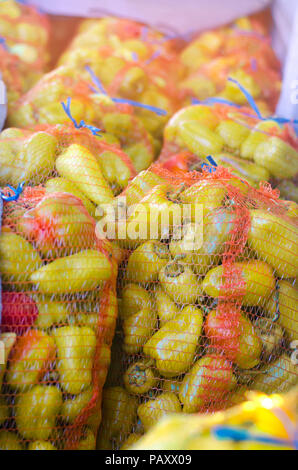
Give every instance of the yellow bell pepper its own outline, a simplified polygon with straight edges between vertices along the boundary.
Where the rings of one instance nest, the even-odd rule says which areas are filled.
[[[50,436],[55,426],[55,423],[60,411],[62,403],[62,393],[56,386],[50,386],[36,385],[30,390],[18,397],[15,409],[15,416],[17,428],[19,432],[24,439],[43,440],[47,440]]]
[[[279,277],[296,277],[298,274],[298,265],[297,261],[298,253],[298,243],[297,245],[298,230],[296,225],[289,222],[276,215],[260,209],[250,210],[251,224],[248,234],[248,245],[257,253],[258,257],[262,259],[272,266]]]
[[[200,309],[193,306],[186,306],[174,319],[170,320],[154,334],[144,346],[143,350],[146,356],[150,356],[151,358],[156,360],[156,367],[163,376],[168,377],[174,377],[187,371],[193,361],[198,343],[199,343],[203,322],[203,315]]]
[[[174,393],[167,392],[163,393],[157,397],[144,403],[139,406],[137,412],[146,432],[163,417],[170,413],[177,413],[181,412],[181,406],[177,397]]]
[[[67,393],[77,395],[90,387],[92,379],[92,370],[96,346],[96,336],[93,330],[87,327],[69,326],[64,326],[53,331],[53,335],[57,348],[57,369],[59,374],[61,388]]]
[[[269,298],[275,287],[275,280],[272,269],[266,262],[253,260],[248,262],[240,262],[234,264],[236,270],[233,276],[234,286],[231,287],[222,285],[225,279],[224,274],[224,269],[222,265],[211,269],[206,275],[202,283],[202,290],[208,295],[215,298],[225,296],[228,298],[230,296],[235,296],[241,298],[242,305],[249,306],[263,306],[266,300]]]

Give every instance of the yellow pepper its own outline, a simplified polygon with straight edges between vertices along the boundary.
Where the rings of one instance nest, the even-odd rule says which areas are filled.
[[[126,433],[130,433],[137,416],[136,412],[137,410],[137,399],[131,396],[121,387],[110,387],[103,390],[103,400],[102,407],[103,413],[102,424],[98,432],[97,447],[99,449],[107,450],[112,448],[112,439],[117,439],[121,435],[125,435]]]
[[[219,264],[221,256],[225,249],[225,243],[231,238],[231,234],[234,226],[235,214],[224,209],[219,209],[214,211],[210,211],[203,219],[203,242],[201,247],[195,250],[185,250],[184,243],[184,239],[177,241],[172,240],[169,245],[170,251],[173,257],[180,255],[185,255],[183,261],[190,266],[197,275],[205,275],[213,264]]]
[[[147,283],[157,280],[159,271],[165,266],[170,258],[170,254],[167,246],[164,244],[156,240],[152,240],[144,243],[137,248],[130,256],[125,274],[125,279],[129,282],[134,282]]]
[[[122,291],[122,299],[120,311],[120,316],[124,319],[131,315],[136,313],[143,308],[153,306],[149,293],[146,289],[142,287],[137,284],[127,284]]]
[[[275,280],[272,269],[266,262],[253,260],[248,262],[240,262],[234,264],[236,270],[233,276],[234,286],[231,287],[222,285],[224,281],[224,269],[222,265],[211,269],[206,275],[202,283],[202,290],[208,295],[215,298],[225,296],[239,296],[243,305],[248,306],[262,306],[271,294],[275,287]]]
[[[90,291],[100,286],[103,281],[107,281],[111,277],[112,271],[110,262],[104,254],[96,250],[85,250],[75,254],[65,257],[59,258],[35,271],[31,275],[31,281],[37,286],[39,291],[45,294],[54,294],[73,293],[83,291]]]
[[[1,273],[5,282],[16,282],[18,286],[19,283],[28,282],[31,274],[42,266],[42,261],[38,253],[31,244],[18,235],[12,232],[2,232],[0,236],[0,247],[1,269]]]
[[[183,404],[183,411],[187,413],[192,413],[197,412],[199,408],[211,402],[215,402],[222,399],[224,395],[236,386],[236,380],[230,362],[222,356],[206,355],[197,361],[185,376],[181,385],[179,393],[180,400]]]
[[[278,283],[279,289],[273,292],[272,296],[268,300],[264,306],[264,310],[269,313],[272,318],[274,318],[278,315],[277,323],[284,328],[291,342],[298,339],[298,291],[294,284],[286,280],[280,280]]]
[[[296,225],[289,222],[274,214],[268,212],[264,210],[257,209],[250,211],[251,225],[248,235],[248,242],[250,247],[257,253],[258,257],[262,259],[272,266],[279,277],[296,277],[298,274],[298,265],[297,261],[298,253],[298,243],[297,245],[298,230]]]
[[[177,397],[174,393],[166,392],[155,398],[144,403],[139,406],[137,412],[146,432],[163,417],[171,413],[177,413],[181,412],[181,406]]]
[[[279,138],[274,136],[264,142],[259,144],[256,149],[254,155],[254,159],[257,164],[266,168],[275,178],[286,179],[294,178],[298,171],[298,152],[292,147],[284,141]]]
[[[155,297],[157,313],[160,323],[160,327],[164,326],[168,321],[176,317],[180,311],[175,303],[164,291],[161,287],[158,287],[155,292]]]
[[[22,442],[18,435],[12,432],[7,431],[3,430],[0,430],[0,450],[24,450],[24,448],[22,444]]]
[[[259,391],[267,394],[274,393],[284,393],[288,391],[295,385],[297,385],[297,366],[293,360],[285,354],[282,354],[278,359],[262,368],[253,381],[250,385],[250,389]]]
[[[18,431],[24,439],[43,440],[47,440],[50,436],[55,426],[55,421],[59,414],[62,403],[62,393],[56,386],[50,386],[37,385],[19,397],[15,407],[15,417]]]
[[[179,262],[174,260],[164,266],[159,273],[159,280],[163,289],[169,296],[175,302],[179,304],[188,304],[195,303],[199,297],[201,292],[196,276],[186,263]]]
[[[26,390],[37,384],[41,377],[43,376],[50,366],[55,357],[55,343],[52,337],[44,332],[37,330],[29,330],[28,332],[18,338],[10,355],[10,361],[6,376],[6,381],[13,390]]]
[[[68,147],[66,151],[59,156],[56,161],[56,168],[59,174],[73,183],[95,204],[100,204],[111,203],[113,196],[112,191],[103,175],[98,162],[96,158],[88,149],[77,144],[73,144]]]
[[[157,386],[158,380],[155,372],[153,368],[153,361],[143,360],[134,363],[127,369],[123,377],[124,386],[128,392],[137,395],[141,395],[146,393],[150,390]]]
[[[157,321],[157,316],[155,312],[146,307],[134,314],[126,318],[123,323],[124,339],[123,346],[123,350],[128,354],[135,354],[141,351],[143,346],[153,333],[156,327]]]
[[[77,395],[90,387],[92,379],[92,370],[96,346],[96,336],[93,330],[87,327],[69,326],[54,329],[53,335],[57,348],[57,368],[60,378],[60,385],[65,392],[70,394]]]
[[[146,356],[150,356],[151,358],[156,360],[156,367],[163,376],[168,377],[174,377],[187,371],[193,361],[198,343],[199,343],[203,322],[203,315],[200,309],[193,306],[186,306],[174,319],[170,320],[154,334],[144,346],[143,350]]]

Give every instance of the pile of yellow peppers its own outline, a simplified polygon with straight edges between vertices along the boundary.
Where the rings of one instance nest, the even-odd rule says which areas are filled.
[[[95,236],[95,219],[91,217],[81,199],[71,194],[52,189],[48,192],[44,189],[33,188],[16,203],[9,203],[0,238],[0,249],[4,307],[1,327],[9,332],[4,334],[8,360],[1,370],[1,423],[5,426],[0,431],[0,449],[53,450],[63,448],[94,449],[95,438],[100,419],[101,392],[110,362],[110,348],[116,321],[117,305],[114,288],[117,271],[117,264],[112,244],[98,245]],[[25,315],[25,320],[18,325],[18,315]]]
[[[121,150],[119,141],[107,133],[103,133],[98,136],[93,134],[87,129],[76,130],[72,125],[60,125],[56,126],[45,126],[43,130],[32,131],[19,128],[7,128],[0,133],[0,183],[3,187],[8,184],[15,186],[22,183],[33,185],[45,184],[48,192],[59,191],[69,192],[82,200],[90,214],[94,217],[97,204],[111,202],[116,194],[122,191],[136,173],[129,157]]]
[[[163,129],[169,117],[178,109],[179,99],[176,85],[179,73],[179,66],[174,66],[174,62],[179,60],[177,54],[173,52],[162,34],[148,28],[145,39],[141,38],[144,27],[132,21],[109,18],[84,22],[67,51],[62,55],[56,68],[42,78],[28,93],[21,97],[8,117],[8,125],[31,128],[36,125],[66,123],[68,119],[61,106],[60,101],[66,101],[69,96],[72,100],[71,109],[73,117],[78,123],[82,120],[111,134],[120,141],[122,146],[131,159],[137,171],[145,170],[157,156],[160,150]]]
[[[1,166],[1,184],[17,186],[24,181],[27,185],[16,201],[5,202],[0,241],[3,310],[2,321],[3,341],[8,343],[5,366],[1,366],[0,402],[0,449],[53,450],[59,448],[91,449],[95,447],[96,432],[101,419],[101,394],[110,361],[110,349],[115,327],[117,312],[117,300],[115,290],[118,263],[122,257],[122,250],[114,243],[96,238],[96,209],[99,204],[110,203],[125,186],[134,173],[119,145],[107,143],[109,136],[93,136],[88,129],[77,130],[71,126],[53,126],[44,131],[32,131],[9,127],[0,134],[1,159],[6,159]],[[13,190],[6,188],[2,191],[9,198]]]
[[[202,33],[191,41],[182,51],[180,57],[182,63],[187,69],[186,77],[178,85],[188,99],[195,97],[201,100],[210,97],[216,96],[227,99],[241,105],[245,104],[245,98],[232,83],[226,81],[229,76],[238,80],[252,95],[264,113],[274,112],[276,107],[281,87],[281,75],[279,62],[271,46],[268,33],[262,23],[253,18],[241,18],[231,25]]]
[[[296,134],[290,124],[280,124],[272,118],[262,120],[256,117],[249,108],[236,108],[227,104],[215,104],[211,105],[199,104],[183,108],[172,117],[166,126],[164,132],[164,145],[159,159],[164,162],[164,166],[172,171],[185,171],[200,170],[201,165],[207,155],[211,155],[217,164],[232,169],[233,172],[253,186],[258,187],[261,182],[274,180],[281,182],[282,196],[286,199],[297,200],[295,185],[292,181],[298,171],[298,147]]]
[[[123,375],[119,382],[120,372],[105,391],[103,402],[103,419],[98,438],[98,449],[127,448],[166,414],[205,412],[228,408],[245,400],[246,390],[258,390],[266,393],[285,392],[297,383],[297,367],[292,356],[291,343],[298,339],[297,320],[297,305],[298,293],[295,283],[297,272],[297,210],[280,201],[274,192],[268,193],[256,189],[223,167],[195,174],[171,173],[156,165],[135,177],[124,192],[129,209],[126,221],[126,239],[118,223],[115,240],[130,253],[121,267],[118,278],[119,300],[119,314],[122,327]],[[189,204],[191,208],[187,229],[181,239],[174,238],[174,219],[169,215],[167,231],[161,215],[173,213],[177,205]],[[203,238],[200,248],[187,249],[188,230],[196,233],[200,226],[195,217],[195,207],[198,203],[203,205]],[[137,239],[129,236],[145,225],[149,227],[155,224],[157,239],[149,238]]]
[[[298,197],[294,179],[298,172],[298,143],[292,127],[269,117],[276,103],[280,87],[279,65],[266,39],[266,29],[253,19],[242,19],[227,27],[201,34],[179,51],[178,40],[132,20],[112,18],[83,20],[67,50],[62,54],[55,69],[39,78],[47,59],[48,21],[33,9],[13,0],[0,1],[0,35],[6,38],[0,49],[9,101],[7,128],[0,133],[0,184],[5,201],[0,238],[0,269],[2,281],[2,312],[0,341],[5,345],[4,364],[0,364],[0,449],[31,450],[82,449],[99,449],[127,449],[140,439],[140,446],[149,445],[151,428],[164,416],[173,413],[180,415],[165,423],[166,429],[192,428],[199,431],[189,439],[169,435],[164,447],[177,448],[177,437],[188,448],[208,448],[219,445],[210,430],[212,425],[239,425],[242,418],[228,410],[236,404],[246,419],[258,424],[248,431],[269,431],[261,427],[260,397],[255,396],[255,415],[244,402],[250,389],[268,394],[286,392],[298,382],[294,348],[297,340],[297,277]],[[257,116],[247,104],[241,85],[254,98],[262,116]],[[190,210],[187,220],[177,223],[173,214],[187,205]],[[218,102],[189,105],[190,98],[203,99],[215,96]],[[97,224],[104,222],[113,230],[101,239]],[[217,412],[214,418],[189,417],[192,413]],[[266,181],[270,181],[278,186],[284,202]],[[111,351],[119,306],[119,328]],[[189,249],[189,240],[195,238],[201,244]],[[146,229],[143,238],[133,236]],[[123,199],[128,209],[123,218]],[[180,226],[182,237],[175,237]],[[110,374],[103,389],[110,363]]]
[[[4,60],[4,52],[1,52],[1,71],[4,71],[4,79],[8,89],[8,101],[11,110],[14,102],[36,82],[41,76],[44,71],[49,58],[47,47],[49,39],[49,24],[46,16],[39,12],[33,7],[24,4],[14,0],[3,0],[0,5],[0,36],[3,42],[2,47],[10,58],[10,61],[15,62],[17,65],[13,76],[8,76],[7,65],[8,59]]]

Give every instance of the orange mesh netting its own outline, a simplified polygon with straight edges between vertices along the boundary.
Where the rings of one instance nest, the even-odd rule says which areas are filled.
[[[220,96],[240,104],[246,103],[243,96],[230,84],[225,81],[230,76],[240,81],[243,86],[247,87],[253,96],[268,113],[274,112],[278,99],[281,87],[281,71],[279,62],[271,46],[271,39],[261,23],[252,18],[244,18],[237,20],[233,25],[202,33],[187,45],[180,57],[182,62],[188,69],[188,73],[185,79],[181,82],[180,87],[187,97],[195,97],[199,99],[204,99],[211,96]]]
[[[298,382],[294,349],[298,333],[297,318],[297,217],[292,217],[287,204],[279,199],[278,193],[267,183],[254,188],[227,168],[207,164],[198,171],[174,172],[157,165],[135,177],[123,194],[131,211],[126,220],[127,224],[126,238],[121,238],[119,226],[114,239],[127,251],[126,260],[120,265],[118,279],[119,324],[114,344],[115,358],[122,354],[122,361],[112,362],[103,400],[103,418],[98,437],[98,449],[126,448],[126,438],[131,445],[164,415],[173,412],[212,412],[244,401],[246,390],[258,390],[269,393],[285,391]],[[184,248],[188,230],[199,230],[200,222],[192,217],[183,224],[187,228],[181,238],[176,239],[177,219],[168,217],[168,226],[164,227],[164,213],[190,203],[193,215],[195,204],[203,204],[203,243],[196,249]],[[152,239],[149,232],[141,241],[130,237],[151,221],[158,236]],[[139,204],[133,211],[131,204]]]
[[[280,120],[275,117],[264,118],[256,113],[252,107],[238,107],[228,103],[219,103],[220,99],[215,99],[191,106],[182,109],[171,118],[164,130],[164,144],[158,160],[164,167],[174,171],[186,172],[193,169],[198,169],[205,160],[206,155],[211,154],[217,163],[234,170],[237,174],[256,187],[263,181],[270,181],[274,184],[281,180],[286,180],[283,195],[286,199],[294,199],[286,196],[286,189],[291,180],[297,175],[298,167],[297,138],[292,123]],[[252,100],[252,106],[257,105]]]
[[[110,350],[114,332],[117,313],[116,285],[117,267],[123,255],[116,243],[96,239],[97,204],[110,203],[136,173],[131,161],[118,144],[108,144],[103,135],[92,135],[91,129],[77,129],[72,125],[45,125],[34,131],[10,128],[1,133],[0,146],[7,155],[14,154],[14,159],[1,167],[1,185],[9,184],[19,189],[21,183],[26,185],[17,200],[9,200],[13,194],[11,187],[4,188],[1,194],[5,197],[0,244],[2,287],[2,306],[1,340],[7,343],[6,354],[7,362],[1,369],[1,421],[0,442],[2,448],[34,449],[39,447],[47,449],[91,449],[95,447],[96,434],[101,418],[101,395],[110,361]]]
[[[0,35],[5,38],[7,45],[13,54],[18,55],[23,62],[32,68],[41,71],[43,70],[48,58],[46,49],[50,34],[50,30],[48,18],[33,7],[13,0],[6,0],[1,2],[0,11]]]

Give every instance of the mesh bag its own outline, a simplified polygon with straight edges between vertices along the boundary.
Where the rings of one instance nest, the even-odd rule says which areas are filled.
[[[101,419],[100,408],[102,390],[110,360],[110,349],[117,313],[115,290],[117,266],[111,245],[97,244],[94,233],[95,221],[87,212],[81,200],[67,193],[57,192],[47,195],[43,189],[34,187],[24,191],[24,195],[15,203],[8,203],[4,210],[4,224],[0,238],[2,286],[2,335],[14,335],[14,342],[9,352],[7,364],[1,382],[1,421],[0,444],[2,449],[16,448],[33,450],[42,449],[94,449],[96,432]]]
[[[129,159],[117,145],[107,143],[102,136],[93,136],[89,129],[76,129],[72,126],[58,125],[35,130],[6,129],[1,135],[2,156],[7,155],[7,160],[1,167],[1,186],[8,184],[19,187],[12,196],[12,186],[2,189],[2,195],[5,199],[0,248],[2,287],[2,302],[1,341],[8,343],[6,354],[7,362],[1,369],[1,413],[0,448],[5,449],[94,449],[97,429],[101,418],[101,396],[110,360],[110,350],[117,314],[116,281],[118,264],[122,257],[122,251],[118,245],[107,240],[97,240],[95,234],[97,205],[113,201],[114,195],[121,191],[135,173]],[[27,185],[21,193],[24,181]]]
[[[152,136],[141,120],[135,113],[135,108],[132,104],[113,101],[110,97],[93,89],[90,74],[82,67],[79,75],[75,73],[73,68],[68,66],[61,66],[43,77],[32,89],[18,100],[8,118],[8,125],[33,129],[36,125],[55,124],[63,124],[68,122],[69,116],[60,104],[71,98],[71,111],[73,120],[77,123],[86,122],[90,125],[94,125],[112,135],[112,142],[119,142],[130,157],[138,171],[148,167],[153,160],[160,148],[160,142]]]
[[[1,45],[0,48],[0,68],[2,76],[7,89],[7,99],[9,108],[21,95],[26,89],[26,85],[22,68],[22,64],[20,60],[15,56],[9,53],[5,46]]]
[[[33,7],[17,1],[11,0],[3,0],[0,6],[0,35],[5,38],[7,45],[12,53],[18,56],[24,64],[27,64],[27,71],[34,69],[37,71],[42,71],[45,65],[48,60],[47,47],[50,31],[48,20],[46,16]]]
[[[136,173],[129,157],[122,151],[117,143],[107,143],[111,138],[103,133],[99,136],[92,134],[89,129],[75,129],[73,125],[59,125],[55,126],[41,126],[34,131],[24,129],[12,128],[5,129],[0,135],[0,148],[2,163],[0,171],[0,185],[10,184],[16,186],[21,183],[38,184],[44,183],[48,192],[55,190],[70,192],[83,200],[88,211],[94,216],[97,204],[113,199],[113,196],[125,188],[128,182]]]
[[[201,100],[211,96],[220,96],[240,104],[245,104],[245,98],[234,85],[225,81],[230,76],[236,79],[249,90],[252,95],[268,113],[275,111],[281,87],[281,76],[280,65],[271,46],[271,40],[261,24],[254,19],[242,18],[229,27],[203,33],[188,44],[181,54],[181,61],[188,69],[187,77],[181,82],[180,87],[187,97],[196,97]]]
[[[227,408],[244,400],[247,390],[258,390],[267,393],[284,392],[297,383],[296,346],[298,332],[297,325],[297,218],[289,217],[287,204],[279,199],[277,193],[265,182],[258,190],[224,167],[203,166],[200,172],[171,172],[158,164],[136,176],[124,192],[128,209],[126,218],[107,219],[115,229],[114,239],[127,251],[127,256],[119,268],[118,281],[119,325],[114,346],[118,358],[122,347],[122,364],[112,364],[109,380],[104,392],[102,424],[98,436],[98,449],[127,448],[163,416],[168,413],[208,413]],[[188,207],[186,219],[177,218],[177,208]],[[197,214],[195,207],[198,203],[203,206]],[[125,201],[119,199],[119,206]]]
[[[67,65],[74,68],[89,65],[101,81],[109,96],[133,100],[137,100],[139,104],[154,106],[163,110],[169,115],[173,114],[180,102],[180,96],[178,92],[177,82],[183,76],[184,68],[180,62],[178,56],[173,47],[173,40],[155,31],[150,28],[128,20],[109,18],[83,22],[81,29],[59,61],[59,65]],[[167,118],[163,116],[154,115],[149,109],[136,107],[135,112],[140,118],[148,131],[158,138],[162,136],[162,130]]]
[[[215,161],[222,165],[233,169],[240,176],[257,188],[262,181],[270,181],[276,185],[280,181],[285,179],[282,194],[287,199],[292,199],[290,189],[294,184],[293,179],[297,176],[298,169],[297,136],[291,123],[275,117],[264,119],[251,96],[247,94],[253,107],[237,107],[224,103],[218,103],[216,97],[213,104],[200,104],[187,107],[181,110],[171,118],[164,131],[164,145],[159,160],[164,166],[172,171],[178,171],[186,172],[193,169],[199,168],[207,155],[212,154]]]

